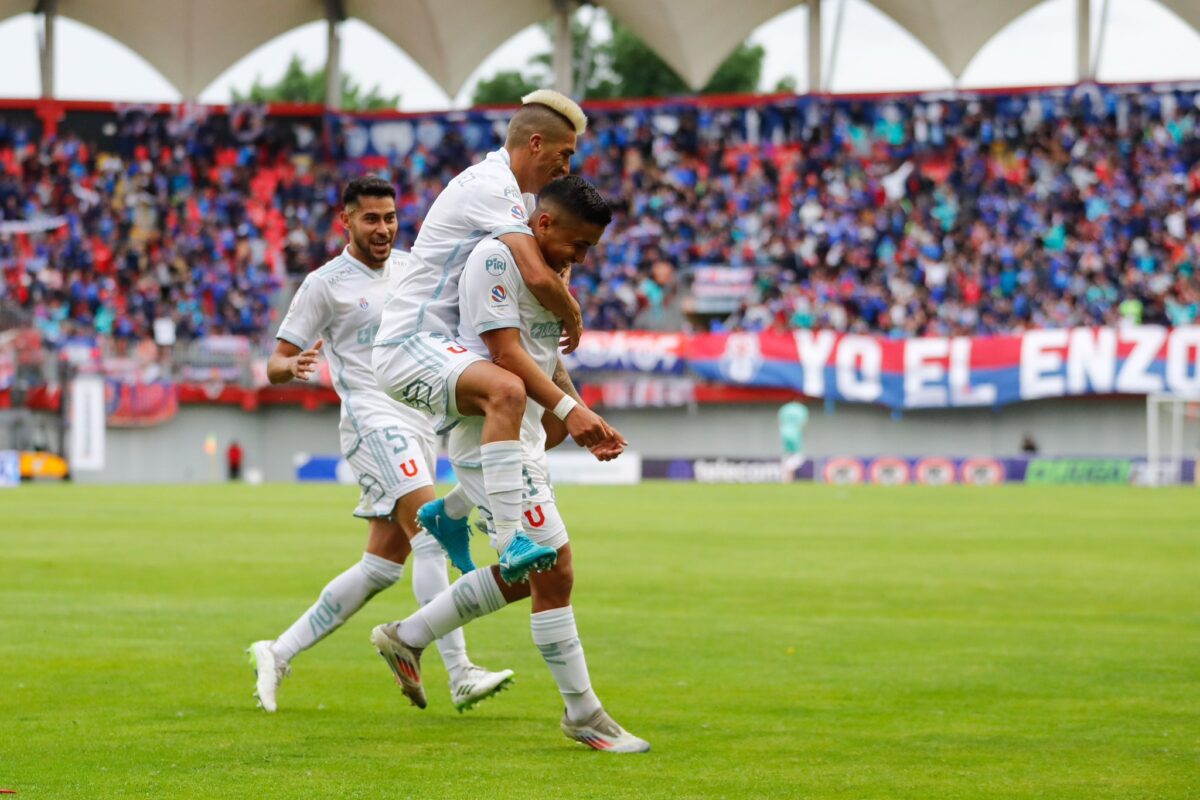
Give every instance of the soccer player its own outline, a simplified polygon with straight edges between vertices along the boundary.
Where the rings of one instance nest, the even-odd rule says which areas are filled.
[[[436,437],[426,416],[387,397],[377,385],[370,364],[370,349],[395,270],[402,269],[404,254],[391,249],[397,228],[394,187],[377,176],[353,179],[344,189],[341,218],[350,240],[341,254],[306,277],[277,333],[277,347],[268,362],[268,377],[273,384],[310,379],[322,350],[329,360],[335,389],[341,400],[340,438],[343,454],[357,477],[362,494],[354,515],[368,519],[368,541],[363,558],[323,587],[314,604],[276,639],[254,642],[248,650],[256,672],[256,697],[264,711],[275,712],[278,684],[290,671],[291,659],[335,631],[373,596],[400,580],[408,554],[413,553],[413,590],[418,602],[427,602],[449,585],[443,549],[429,534],[420,531],[415,521],[417,508],[434,499],[433,479],[436,468]],[[491,672],[469,662],[463,637],[447,636],[437,642],[450,678],[452,701],[460,711],[492,695],[511,681],[512,671]]]
[[[530,230],[523,193],[537,193],[554,178],[568,174],[578,135],[586,130],[586,118],[577,104],[557,92],[540,90],[525,97],[509,126],[505,146],[455,177],[434,202],[424,220],[405,270],[385,309],[371,362],[380,384],[390,396],[434,418],[437,432],[445,432],[465,416],[483,416],[480,464],[499,545],[501,571],[506,581],[520,583],[533,570],[549,569],[557,555],[553,549],[536,544],[521,532],[522,462],[519,426],[526,406],[525,388],[518,376],[454,341],[459,325],[459,275],[477,243],[491,236],[505,246],[528,291],[562,323],[568,353],[578,344],[581,327],[579,307],[558,274],[546,264]],[[619,442],[621,437],[604,420],[569,396],[550,407],[578,444],[588,447]],[[421,518],[460,570],[470,568],[467,527],[463,524],[440,526],[437,505],[426,509]]]
[[[530,574],[528,583],[507,584],[496,567],[469,572],[407,619],[375,627],[370,637],[406,694],[420,708],[426,705],[420,673],[420,653],[436,638],[524,597],[532,596],[531,628],[533,640],[554,678],[565,705],[561,728],[566,736],[595,749],[613,752],[645,752],[650,744],[624,730],[605,712],[591,685],[570,602],[573,580],[572,556],[567,531],[555,502],[546,462],[542,415],[560,402],[565,392],[550,378],[561,365],[556,355],[561,325],[522,281],[513,251],[494,237],[477,244],[465,266],[458,289],[462,313],[457,340],[480,356],[488,356],[523,381],[529,396],[521,427],[526,465],[524,511],[528,534],[537,544],[555,549],[559,558],[548,572]],[[534,237],[549,266],[564,274],[597,243],[612,217],[608,206],[596,190],[579,176],[566,176],[549,183],[540,194],[531,220]],[[470,417],[451,432],[450,451],[461,486],[481,509],[481,517],[494,525],[494,512],[489,513],[487,479],[481,468],[485,421]],[[592,450],[601,460],[618,456],[623,443],[603,443]],[[549,417],[550,429],[559,427],[557,418]]]
[[[795,479],[796,474],[805,461],[804,448],[804,429],[808,421],[809,413],[806,407],[798,401],[794,400],[783,405],[778,412],[778,420],[781,443],[784,454],[782,461],[783,481],[789,482]]]

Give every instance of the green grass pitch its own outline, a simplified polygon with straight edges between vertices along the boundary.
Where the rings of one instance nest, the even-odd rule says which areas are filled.
[[[414,607],[408,580],[379,596],[341,630],[296,660],[273,717],[256,710],[243,649],[253,639],[274,636],[310,604],[321,585],[359,557],[366,525],[350,517],[355,489],[335,486],[25,487],[0,493],[0,786],[24,798],[527,798],[1121,798],[1200,797],[1200,491],[1117,488],[845,488],[809,485],[736,487],[651,483],[631,488],[562,488],[559,497],[576,550],[576,614],[597,693],[618,720],[654,745],[648,756],[618,756],[587,751],[559,733],[560,701],[529,637],[527,606],[512,608],[467,627],[469,651],[479,664],[516,669],[516,687],[462,716],[452,710],[440,661],[431,649],[425,662],[430,709],[409,707],[367,640],[371,625],[405,615]]]

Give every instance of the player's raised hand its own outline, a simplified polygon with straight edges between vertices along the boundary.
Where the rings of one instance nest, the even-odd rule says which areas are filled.
[[[291,359],[290,366],[292,374],[296,379],[307,381],[317,367],[319,353],[323,346],[323,339],[318,339],[312,348],[301,352]]]

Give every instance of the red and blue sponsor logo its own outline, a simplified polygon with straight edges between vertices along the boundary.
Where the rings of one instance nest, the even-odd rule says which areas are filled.
[[[502,285],[494,285],[490,291],[490,297],[493,302],[500,303],[507,301],[507,293],[505,289]]]

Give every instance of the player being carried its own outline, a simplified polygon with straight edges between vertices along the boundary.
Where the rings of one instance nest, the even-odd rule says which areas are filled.
[[[256,672],[256,696],[263,710],[275,712],[277,688],[295,655],[328,636],[376,594],[400,580],[408,554],[413,553],[413,591],[419,603],[427,602],[449,585],[443,549],[429,534],[419,531],[415,519],[417,509],[435,498],[433,487],[437,440],[428,417],[392,400],[379,389],[370,366],[371,346],[396,269],[402,267],[404,254],[391,250],[397,227],[394,187],[376,176],[354,179],[344,188],[341,218],[351,240],[341,254],[306,277],[277,333],[277,348],[268,361],[268,379],[274,384],[310,379],[321,351],[328,357],[335,389],[341,400],[340,440],[343,454],[355,474],[362,493],[354,515],[368,519],[369,535],[363,558],[324,587],[313,606],[276,639],[256,642],[248,649]],[[512,671],[491,672],[470,663],[462,635],[439,638],[438,647],[450,676],[452,700],[460,711],[494,694],[511,681]]]
[[[477,244],[467,261],[458,288],[462,313],[457,341],[481,357],[489,357],[522,381],[529,395],[521,426],[526,488],[524,512],[528,535],[539,545],[555,550],[559,558],[549,571],[530,575],[528,583],[510,584],[501,580],[501,570],[495,567],[469,572],[407,619],[375,627],[370,637],[406,694],[420,708],[426,705],[420,673],[420,654],[432,641],[512,602],[532,596],[531,634],[554,678],[566,707],[560,728],[570,738],[596,749],[614,752],[645,752],[650,744],[624,730],[606,712],[593,692],[570,602],[573,579],[572,556],[567,531],[556,505],[545,458],[547,421],[551,445],[565,435],[560,422],[544,411],[561,403],[565,381],[557,355],[560,322],[541,305],[521,277],[513,251],[494,237]],[[608,206],[596,190],[579,176],[566,176],[549,183],[541,192],[531,219],[534,238],[547,263],[563,275],[597,243],[612,217]],[[462,488],[481,509],[481,516],[493,526],[495,516],[482,467],[486,421],[471,417],[451,431],[450,452]],[[623,443],[603,442],[592,450],[602,461],[618,456]]]
[[[505,245],[529,292],[563,325],[567,353],[577,346],[581,330],[580,309],[558,274],[547,265],[530,231],[524,193],[537,193],[553,179],[568,174],[578,135],[586,129],[586,118],[577,104],[557,92],[542,89],[527,96],[510,122],[505,146],[455,177],[435,200],[424,220],[410,256],[410,262],[385,308],[373,355],[373,370],[387,394],[434,418],[437,431],[444,432],[465,417],[482,417],[480,468],[498,542],[502,575],[507,582],[520,583],[531,571],[548,569],[557,557],[554,549],[536,544],[521,532],[522,460],[519,433],[527,397],[521,379],[454,340],[459,326],[459,278],[468,256],[479,242],[490,237]],[[576,442],[586,447],[618,445],[622,438],[603,419],[566,394],[551,407]],[[463,571],[473,569],[469,551],[469,532],[465,519],[453,520],[438,501],[420,510],[421,523],[444,545],[453,563]]]

